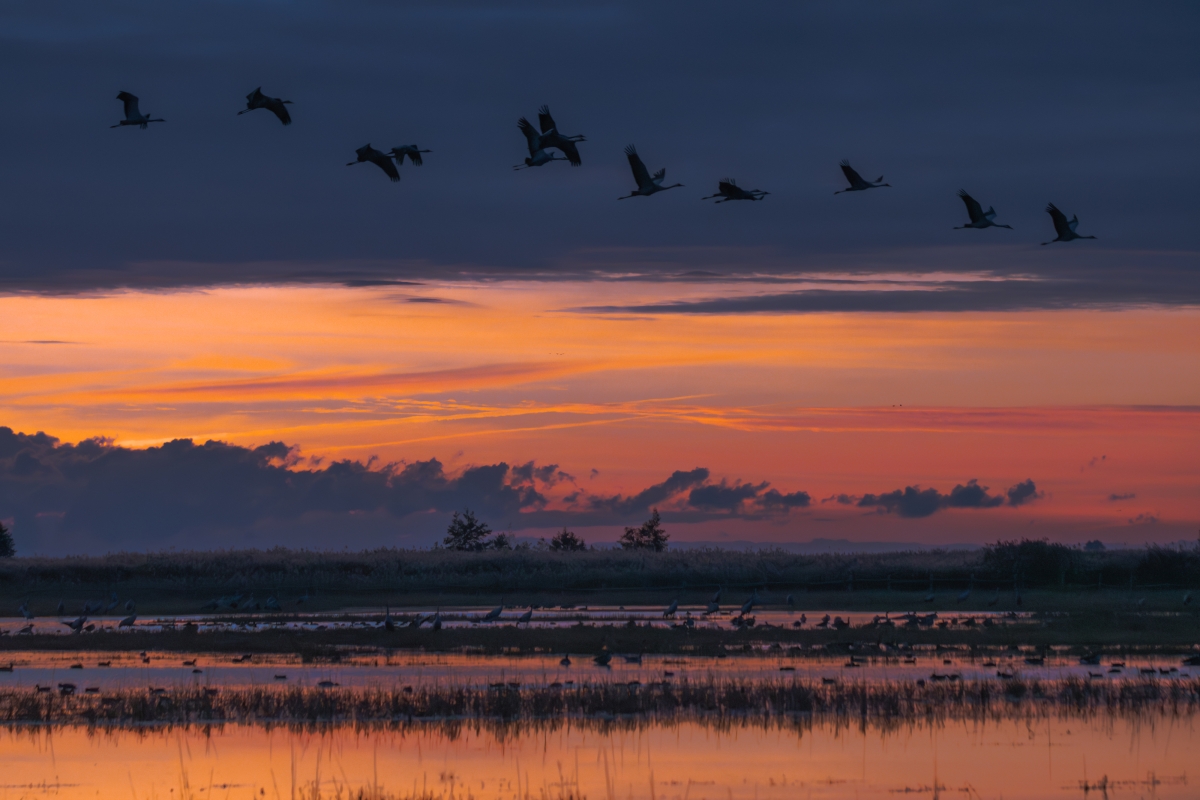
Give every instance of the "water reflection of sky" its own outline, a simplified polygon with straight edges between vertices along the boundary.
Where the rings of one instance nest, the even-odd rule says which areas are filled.
[[[127,731],[26,728],[0,728],[0,751],[5,757],[0,792],[11,797],[93,798],[97,797],[308,798],[316,781],[326,798],[377,785],[397,794],[428,792],[435,798],[557,798],[573,794],[591,799],[718,800],[922,796],[977,798],[1084,798],[1084,781],[1097,798],[1106,782],[1110,797],[1194,798],[1187,776],[1200,740],[1192,720],[1163,717],[1151,720],[1046,718],[1028,721],[923,723],[888,731],[821,725],[800,729],[745,726],[719,729],[694,723],[604,731],[585,726],[504,732],[434,727],[395,731],[343,728],[313,734],[247,726]]]

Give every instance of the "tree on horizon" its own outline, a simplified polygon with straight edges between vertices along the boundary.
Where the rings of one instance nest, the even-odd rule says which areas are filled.
[[[443,546],[450,550],[476,552],[492,549],[501,550],[511,549],[512,545],[511,539],[507,534],[501,533],[489,540],[493,530],[484,522],[480,521],[469,508],[464,508],[461,515],[456,510],[447,529],[447,534],[443,541]]]
[[[0,522],[0,558],[9,558],[15,556],[15,543],[8,528],[7,528]]]
[[[631,550],[645,549],[663,553],[667,548],[669,536],[662,527],[659,513],[655,507],[649,519],[638,528],[626,527],[624,534],[618,539],[622,549]]]
[[[584,539],[568,529],[564,526],[561,532],[554,535],[550,541],[549,548],[551,551],[562,552],[571,552],[586,551],[589,547]]]

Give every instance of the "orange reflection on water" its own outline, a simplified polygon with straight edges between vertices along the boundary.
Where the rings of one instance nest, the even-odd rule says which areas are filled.
[[[719,729],[695,723],[601,732],[589,727],[564,726],[549,730],[414,728],[404,732],[343,729],[308,734],[238,725],[213,729],[117,731],[26,728],[0,730],[3,797],[260,798],[309,798],[315,785],[326,798],[376,786],[401,795],[429,792],[436,798],[557,798],[577,791],[582,798],[680,800],[893,797],[899,793],[978,798],[1054,798],[1084,796],[1083,781],[1094,788],[1106,779],[1111,796],[1194,797],[1186,778],[1200,740],[1192,719],[1034,719],[1017,721],[905,726],[893,731],[822,725],[802,730],[735,725]]]

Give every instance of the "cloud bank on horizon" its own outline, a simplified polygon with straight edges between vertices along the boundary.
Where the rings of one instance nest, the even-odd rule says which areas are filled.
[[[1200,108],[1181,101],[1200,90],[1200,54],[1193,42],[1200,8],[1186,1],[1140,7],[1021,3],[994,8],[866,3],[832,5],[669,3],[160,4],[134,0],[113,7],[76,2],[8,7],[0,13],[0,55],[10,107],[21,109],[21,123],[0,130],[7,202],[0,218],[0,291],[50,293],[254,282],[331,282],[358,286],[438,278],[732,279],[771,282],[771,276],[833,271],[898,273],[900,286],[846,287],[679,300],[664,286],[662,302],[595,311],[697,312],[930,311],[1199,303],[1196,147]],[[560,165],[513,173],[525,145],[514,122],[544,103],[588,137],[579,170]],[[421,168],[403,167],[400,185],[344,164],[365,141],[383,148],[414,141],[432,150]],[[628,143],[689,188],[650,199],[615,202],[632,184],[621,149]],[[1043,207],[1052,199],[1100,241],[1040,247],[1052,231]],[[699,202],[726,175],[772,191],[763,203],[712,206]],[[960,187],[997,209],[1016,230],[951,230],[965,221]],[[237,116],[246,92],[258,87],[294,101],[287,129],[266,113]],[[119,88],[134,92],[164,124],[113,131]],[[893,188],[835,197],[843,157],[871,176],[884,173]],[[905,274],[946,273],[937,286],[905,286]]]
[[[497,527],[517,531],[563,526],[593,528],[638,523],[655,507],[668,523],[779,517],[810,506],[812,497],[805,491],[783,493],[766,483],[714,481],[708,468],[681,470],[633,495],[590,493],[556,465],[501,463],[471,466],[450,474],[438,459],[378,465],[345,459],[322,465],[319,458],[302,459],[297,449],[278,441],[255,447],[182,439],[143,449],[124,448],[101,438],[66,444],[45,433],[25,434],[0,426],[0,507],[7,509],[14,535],[27,553],[104,552],[122,549],[211,548],[248,545],[332,547],[336,544],[431,545],[437,540],[451,513],[469,506]],[[916,487],[837,502],[923,518],[945,508],[994,509],[1006,504],[972,479],[947,493]],[[1007,504],[1017,506],[1042,496],[1031,479],[1007,490]],[[381,538],[380,531],[391,527],[391,537]]]

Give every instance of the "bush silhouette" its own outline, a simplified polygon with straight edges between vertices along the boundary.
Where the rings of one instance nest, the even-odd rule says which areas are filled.
[[[624,534],[619,538],[619,543],[624,550],[637,550],[642,549],[663,552],[667,547],[669,536],[662,527],[659,512],[653,508],[650,518],[638,528],[626,527]]]

